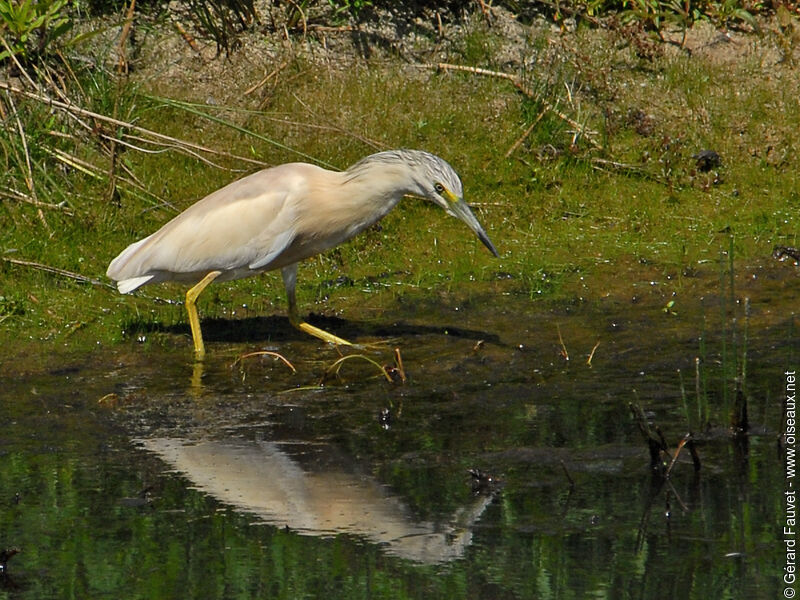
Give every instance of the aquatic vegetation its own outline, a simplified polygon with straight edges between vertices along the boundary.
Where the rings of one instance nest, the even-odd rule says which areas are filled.
[[[725,231],[735,231],[738,261],[760,260],[776,246],[797,246],[796,131],[799,125],[796,78],[777,77],[787,66],[759,67],[753,59],[721,64],[700,56],[664,55],[642,68],[640,58],[599,32],[580,31],[552,42],[534,37],[529,54],[537,59],[516,72],[489,58],[502,44],[489,42],[485,74],[468,65],[408,69],[400,65],[356,64],[352,69],[327,71],[321,83],[318,66],[302,57],[286,56],[265,76],[248,68],[246,85],[232,82],[229,91],[158,79],[141,63],[136,79],[99,63],[69,65],[74,76],[58,94],[49,79],[34,80],[39,89],[6,89],[0,98],[3,211],[0,215],[0,276],[4,297],[14,299],[18,308],[3,322],[7,335],[53,339],[81,320],[98,339],[115,340],[138,319],[162,325],[161,331],[182,322],[181,311],[162,299],[180,294],[168,287],[156,297],[115,298],[101,282],[106,264],[126,244],[157,228],[199,197],[257,167],[300,159],[343,168],[368,152],[388,147],[420,147],[443,154],[463,175],[465,194],[502,254],[498,264],[463,243],[458,226],[442,218],[431,227],[429,207],[409,199],[398,211],[351,243],[316,259],[301,272],[300,305],[314,302],[324,311],[358,312],[366,297],[375,308],[439,293],[468,297],[486,292],[525,294],[532,300],[570,297],[578,285],[584,297],[605,294],[604,266],[639,261],[680,281],[709,267]],[[257,282],[232,282],[223,295],[204,299],[207,318],[253,310],[282,312],[282,292],[268,276]],[[495,40],[493,29],[473,23],[476,38]],[[353,285],[327,285],[345,271]],[[699,157],[719,156],[706,170]],[[149,339],[164,342],[156,327]],[[396,86],[399,77],[413,83]],[[555,42],[559,53],[546,52]]]

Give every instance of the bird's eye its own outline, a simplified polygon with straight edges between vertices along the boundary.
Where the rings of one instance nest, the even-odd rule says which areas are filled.
[[[438,194],[442,194],[443,193],[445,189],[443,185],[442,184],[437,182],[437,183],[434,184],[434,188],[435,190]]]

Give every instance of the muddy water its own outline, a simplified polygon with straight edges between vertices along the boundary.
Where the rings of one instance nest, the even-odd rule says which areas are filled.
[[[287,329],[280,319],[253,316],[234,324],[208,321],[209,357],[201,368],[192,365],[186,336],[169,330],[147,332],[159,341],[88,351],[44,349],[4,360],[0,441],[0,550],[16,548],[0,581],[0,598],[656,598],[773,597],[783,592],[784,463],[779,443],[786,371],[800,367],[797,276],[782,264],[739,269],[734,292],[716,286],[716,272],[677,284],[628,273],[611,283],[606,297],[553,304],[496,290],[458,301],[407,298],[364,319],[329,320],[318,323],[360,340],[395,338],[390,344],[360,351],[375,362],[398,368],[392,348],[400,347],[406,383],[389,383],[374,364],[359,358],[343,362],[337,376],[318,385],[339,355]],[[684,450],[666,479],[652,472],[648,450],[629,404],[638,404],[674,452],[683,435],[692,428],[701,465],[698,473]],[[736,396],[734,378],[743,366],[750,435],[732,437],[728,427]],[[233,364],[238,355],[259,349],[278,351],[292,361],[297,373],[268,355]],[[277,323],[276,342],[258,338]]]

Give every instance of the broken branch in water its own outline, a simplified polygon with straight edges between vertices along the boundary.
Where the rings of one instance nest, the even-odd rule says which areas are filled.
[[[630,403],[629,407],[649,450],[651,459],[651,468],[665,479],[668,479],[681,451],[684,447],[688,448],[692,458],[695,472],[699,472],[701,467],[700,460],[691,433],[687,433],[679,443],[668,464],[663,460],[662,455],[669,458],[668,446],[660,428],[649,424],[642,408],[637,403]]]
[[[692,459],[695,471],[699,471],[701,467],[699,456],[695,447],[691,433],[687,433],[679,443],[664,476],[668,478],[676,462],[681,451],[685,446],[689,449]]]
[[[565,475],[570,485],[570,489],[575,487],[575,483],[568,470],[563,460],[560,460],[560,464]]]
[[[394,348],[395,366],[384,365],[383,370],[384,368],[385,373],[391,377],[393,382],[397,382],[398,378],[401,383],[406,383],[406,376],[399,347]]]
[[[631,402],[629,407],[645,442],[647,443],[651,460],[651,466],[654,471],[663,472],[664,465],[661,456],[661,452],[668,450],[662,436],[655,434],[649,424],[643,410],[638,404]]]

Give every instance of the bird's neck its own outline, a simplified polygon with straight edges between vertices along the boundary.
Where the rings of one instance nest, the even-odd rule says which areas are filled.
[[[340,214],[346,217],[346,228],[350,237],[371,226],[380,220],[390,212],[407,192],[402,188],[385,181],[371,180],[363,177],[347,180],[340,188],[336,204]]]
[[[375,164],[362,169],[342,173],[341,198],[342,204],[347,206],[353,215],[358,214],[364,225],[361,229],[370,226],[385,216],[400,200],[405,195],[409,194],[424,195],[423,191],[408,167],[403,164]]]

